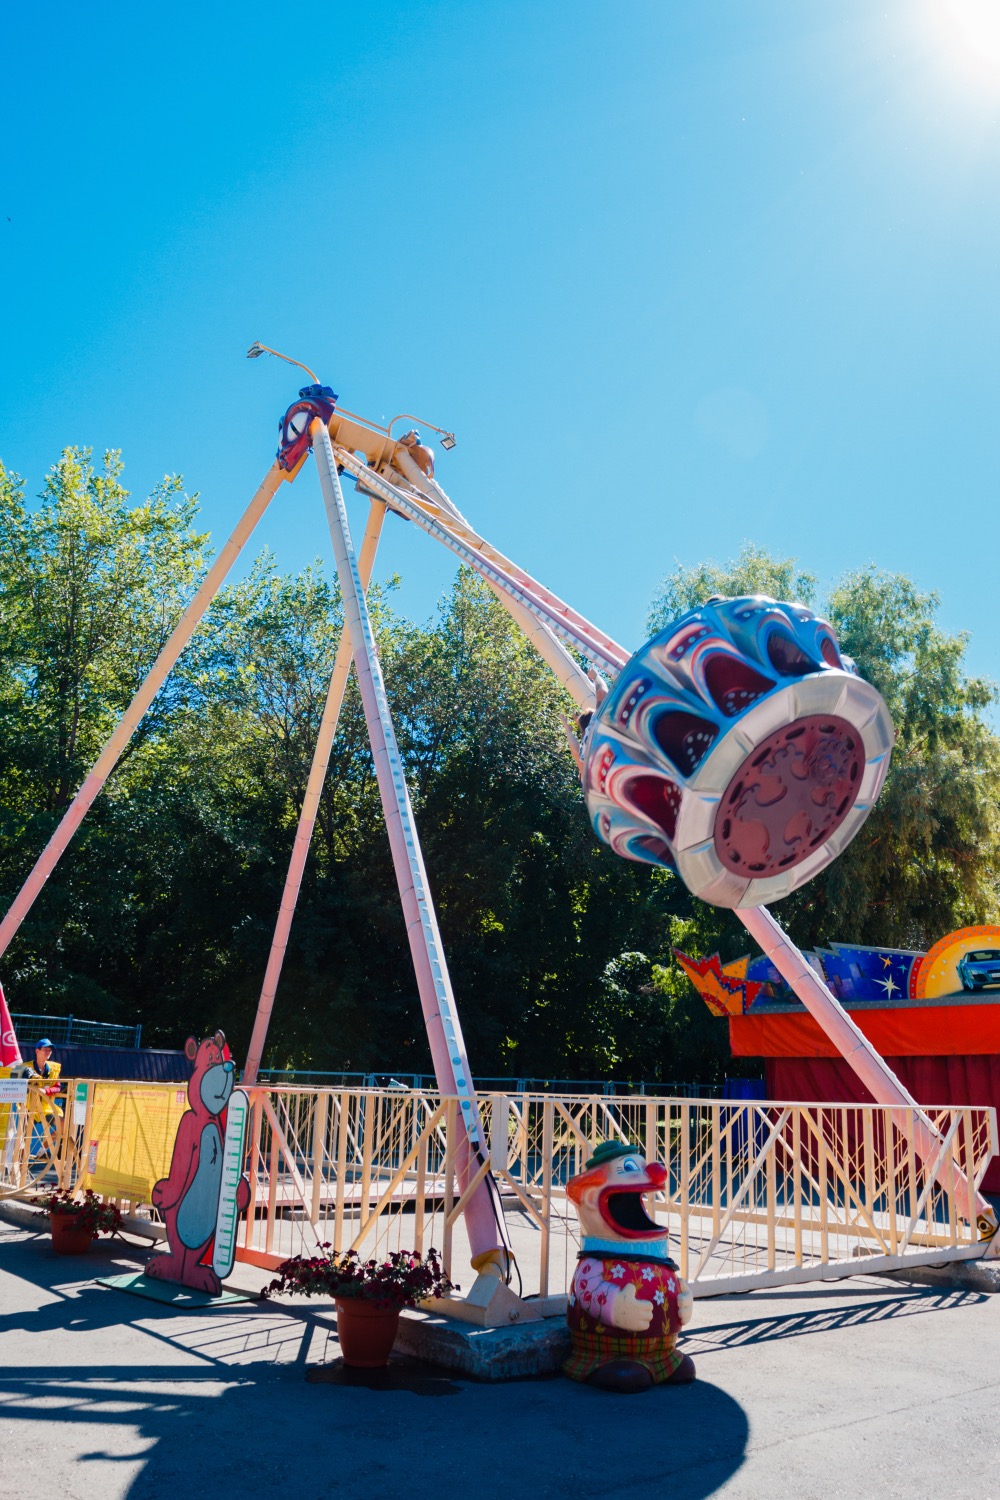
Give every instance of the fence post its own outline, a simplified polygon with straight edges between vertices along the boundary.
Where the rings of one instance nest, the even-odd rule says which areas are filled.
[[[545,1298],[549,1289],[549,1277],[553,1188],[554,1102],[550,1097],[543,1102],[542,1148],[543,1180],[545,1185],[543,1198],[544,1208],[544,1227],[542,1231],[540,1250],[539,1295]]]
[[[719,1237],[722,1209],[721,1202],[721,1137],[722,1121],[721,1106],[714,1102],[710,1107],[709,1112],[711,1135],[711,1185],[712,1207],[712,1238]]]
[[[312,1155],[313,1177],[310,1210],[310,1221],[314,1227],[318,1224],[322,1199],[322,1191],[324,1184],[324,1167],[328,1109],[330,1095],[326,1092],[321,1092],[316,1096],[315,1111],[313,1118],[313,1150]]]
[[[250,1190],[249,1202],[244,1219],[244,1231],[243,1238],[244,1248],[249,1250],[254,1248],[256,1220],[256,1209],[261,1173],[261,1155],[260,1142],[263,1110],[261,1093],[258,1087],[250,1091],[251,1107],[247,1168]]]
[[[777,1141],[773,1140],[768,1146],[765,1169],[766,1214],[767,1232],[767,1271],[774,1271],[776,1264],[777,1174],[776,1169],[776,1157]],[[772,1120],[772,1127],[776,1123]]]
[[[373,1150],[373,1140],[378,1116],[377,1103],[370,1094],[358,1091],[358,1137],[361,1153],[361,1185],[359,1203],[359,1214],[362,1221],[369,1210],[370,1203],[371,1173]]]
[[[803,1261],[803,1225],[802,1180],[803,1176],[802,1151],[802,1129],[801,1110],[796,1107],[792,1119],[792,1137],[793,1143],[791,1168],[792,1180],[794,1247],[795,1265],[801,1267]]]
[[[444,1219],[442,1251],[442,1262],[446,1276],[450,1275],[452,1267],[452,1241],[453,1235],[451,1219],[455,1195],[455,1176],[457,1109],[457,1098],[447,1098],[445,1118],[446,1146],[445,1150],[443,1208]]]
[[[347,1179],[348,1130],[349,1123],[350,1096],[347,1091],[341,1091],[339,1098],[337,1117],[336,1156],[336,1190],[333,1246],[335,1253],[341,1254],[343,1240],[343,1228]],[[367,1205],[363,1205],[363,1211],[367,1213]]]

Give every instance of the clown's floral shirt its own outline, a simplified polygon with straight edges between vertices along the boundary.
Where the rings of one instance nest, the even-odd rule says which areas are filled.
[[[670,1378],[681,1362],[681,1355],[676,1347],[678,1330],[690,1315],[691,1295],[672,1263],[667,1259],[585,1250],[580,1256],[568,1303],[567,1319],[573,1349],[563,1368],[565,1375],[585,1382],[593,1371],[615,1360],[634,1360],[647,1366],[657,1384]],[[623,1329],[614,1322],[615,1308],[628,1286],[634,1287],[635,1302],[651,1304],[652,1315],[645,1331]]]
[[[568,1321],[571,1331],[577,1329],[596,1332],[596,1325],[641,1339],[664,1339],[676,1335],[681,1325],[677,1299],[685,1288],[675,1268],[668,1260],[652,1260],[630,1255],[616,1256],[585,1254],[579,1260],[569,1299]],[[651,1303],[654,1312],[647,1328],[643,1332],[620,1329],[615,1321],[614,1312],[616,1304],[627,1286],[635,1288],[635,1301]]]

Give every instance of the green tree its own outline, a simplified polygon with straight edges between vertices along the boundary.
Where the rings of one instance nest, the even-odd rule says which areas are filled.
[[[744,544],[736,558],[723,565],[710,560],[690,567],[679,565],[663,579],[656,592],[647,619],[647,628],[650,635],[664,628],[676,618],[701,604],[712,595],[734,596],[763,594],[779,600],[796,601],[812,607],[817,596],[817,579],[813,574],[799,569],[796,558],[777,558],[750,542]]]
[[[204,537],[193,528],[198,500],[185,494],[180,479],[165,478],[145,501],[133,504],[121,481],[120,455],[106,453],[101,470],[91,464],[89,450],[66,449],[50,473],[37,508],[27,508],[20,478],[0,466],[0,685],[0,896],[10,902],[114,724],[154,659],[200,572]],[[119,1005],[108,976],[131,943],[133,909],[129,894],[128,853],[139,837],[129,799],[130,761],[169,724],[183,690],[175,681],[160,694],[67,859],[28,918],[7,960],[22,1006],[54,1005],[102,1015]]]
[[[165,478],[147,499],[135,505],[121,482],[121,455],[106,452],[101,471],[93,468],[89,449],[66,449],[47,478],[39,507],[26,509],[21,480],[0,467],[0,581],[4,602],[3,628],[6,663],[17,687],[4,728],[10,734],[12,761],[18,746],[35,808],[61,815],[108,733],[155,659],[201,570],[204,537],[193,529],[198,497],[185,495],[179,478]],[[131,754],[162,724],[177,697],[177,681],[165,688],[131,744]]]
[[[339,590],[318,564],[293,577],[280,574],[265,553],[245,580],[224,591],[179,669],[186,685],[184,711],[155,756],[147,755],[148,790],[164,814],[159,875],[169,859],[169,878],[144,892],[143,909],[164,904],[164,920],[149,924],[146,947],[140,947],[141,991],[164,1002],[154,1026],[162,1035],[182,1017],[194,1028],[213,1015],[240,1052],[249,1037],[342,624]],[[386,1020],[395,1004],[400,973],[409,969],[400,907],[387,899],[392,873],[359,696],[352,681],[348,688],[286,958],[268,1052],[318,1068],[401,1067]],[[369,599],[384,660],[391,669],[410,627],[394,618],[377,589]]]
[[[847,575],[830,594],[827,613],[845,651],[855,659],[859,672],[880,690],[892,715],[897,738],[883,795],[856,839],[819,882],[801,892],[799,920],[806,928],[848,941],[927,947],[953,927],[997,920],[1000,843],[1000,743],[986,716],[998,697],[995,684],[965,671],[966,634],[948,635],[935,622],[939,596],[919,590],[907,577],[870,568]]]

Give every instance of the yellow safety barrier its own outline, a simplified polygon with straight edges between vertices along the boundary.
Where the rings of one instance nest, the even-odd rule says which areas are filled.
[[[0,1069],[0,1197],[23,1191],[53,1175],[61,1186],[65,1169],[73,1170],[67,1159],[67,1150],[72,1144],[64,1128],[62,1105],[53,1092],[65,1086],[59,1075],[59,1064],[50,1065],[49,1077],[41,1080],[37,1075],[25,1076],[23,1065],[6,1065]]]
[[[87,1128],[81,1146],[81,1188],[135,1204],[150,1202],[154,1184],[168,1173],[178,1124],[188,1105],[186,1086],[99,1081],[92,1083]]]

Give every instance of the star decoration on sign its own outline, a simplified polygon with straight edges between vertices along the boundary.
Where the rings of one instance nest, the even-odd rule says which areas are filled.
[[[899,990],[899,986],[895,982],[890,974],[886,979],[877,982],[879,986],[884,989],[887,997],[890,997]]]

